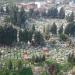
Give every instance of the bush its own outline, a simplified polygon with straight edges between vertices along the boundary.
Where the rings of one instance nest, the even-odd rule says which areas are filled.
[[[74,53],[70,54],[68,56],[68,62],[72,64],[73,65],[75,65],[75,57]]]
[[[67,41],[68,40],[68,36],[65,34],[60,34],[59,39],[60,37],[60,41]]]

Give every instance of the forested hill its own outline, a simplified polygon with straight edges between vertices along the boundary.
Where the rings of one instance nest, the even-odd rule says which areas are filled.
[[[19,2],[26,2],[37,1],[46,1],[44,0],[0,0],[0,4],[3,3],[8,3]]]
[[[10,5],[16,3],[26,2],[24,3],[35,1],[46,1],[44,0],[0,0],[0,6],[4,6],[2,5],[9,3]]]

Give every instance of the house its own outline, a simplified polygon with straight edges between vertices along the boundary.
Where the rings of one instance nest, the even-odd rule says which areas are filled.
[[[37,8],[37,4],[34,3],[36,2],[32,2],[28,3],[20,3],[15,5],[18,6],[20,9],[22,7],[26,10],[34,9]]]

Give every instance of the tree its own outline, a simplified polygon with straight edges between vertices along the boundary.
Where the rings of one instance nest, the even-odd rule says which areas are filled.
[[[39,32],[35,32],[35,37],[34,35],[35,43],[38,45],[44,45],[44,39],[41,33]]]
[[[46,11],[43,11],[41,14],[41,16],[45,18],[46,16],[47,18],[47,14]]]
[[[75,35],[75,22],[71,22],[66,26],[65,30],[65,34],[73,36]]]
[[[7,66],[8,68],[8,70],[12,70],[13,69],[13,65],[11,60],[10,59]]]
[[[6,13],[9,14],[10,14],[10,9],[8,5],[6,7]]]
[[[4,12],[4,11],[3,7],[0,7],[0,11],[2,15]]]
[[[75,65],[74,61],[75,63],[75,57],[74,53],[70,54],[68,56],[68,62],[72,64],[73,65]]]
[[[45,61],[46,59],[44,54],[42,57],[42,61]]]
[[[62,34],[63,32],[63,26],[62,24],[58,31],[59,34]]]
[[[65,17],[65,11],[63,7],[60,9],[59,16],[59,18],[62,19],[66,18]]]
[[[18,60],[17,64],[15,64],[15,68],[17,68],[13,70],[12,68],[12,70],[7,68],[9,67],[7,66],[12,63],[13,65],[12,61],[11,63],[7,63],[8,65],[2,66],[2,69],[0,69],[0,75],[33,75],[33,73],[31,67],[27,67],[23,66],[23,64],[21,60]]]
[[[60,37],[60,41],[67,41],[68,40],[68,36],[65,34],[60,34],[59,39]]]
[[[45,33],[45,24],[43,27],[43,33]]]
[[[35,31],[35,25],[33,23],[32,30],[33,34]]]
[[[17,25],[20,26],[20,27],[25,25],[27,19],[27,15],[23,7],[22,7],[18,13],[17,14]]]
[[[55,23],[54,22],[50,30],[52,34],[56,35],[57,33],[57,27]]]
[[[8,68],[7,70],[6,67],[4,67],[2,71],[2,75],[10,75],[9,72]],[[0,72],[0,74],[1,74],[1,73]]]
[[[20,30],[22,31],[19,31],[19,41],[22,42],[26,42],[27,44],[27,42],[32,40],[32,36],[33,32],[29,30],[25,29],[24,31]]]
[[[23,7],[22,7],[20,11],[20,17],[19,18],[21,19],[21,23],[22,25],[25,24],[27,18],[26,13]]]
[[[37,63],[41,63],[45,61],[45,55],[40,56],[42,55],[36,56],[38,55],[34,56],[33,54],[32,59],[33,64],[34,62]]]
[[[12,6],[10,11],[10,15],[11,23],[15,25],[17,25],[17,17],[18,11],[18,7],[14,6]]]
[[[37,18],[40,17],[40,13],[37,9],[37,11],[31,11],[33,12],[32,15],[33,18]]]
[[[23,64],[21,60],[18,60],[17,63],[18,72],[21,72],[23,68]]]
[[[31,67],[24,67],[20,74],[21,75],[33,75],[33,73]]]
[[[4,19],[4,22],[7,24],[11,22],[10,19],[9,15],[8,17],[7,15]]]
[[[28,42],[28,31],[25,29],[24,31],[20,31],[19,34],[19,41],[26,42]]]
[[[33,32],[34,31],[29,30],[28,33],[28,41],[30,41],[31,43]]]
[[[34,11],[35,10],[31,9],[29,11],[29,17],[31,17],[32,19],[34,12]]]
[[[1,27],[0,30],[0,44],[5,45],[11,45],[12,43],[17,41],[17,30],[15,29],[11,26],[4,26],[6,27]]]
[[[53,7],[49,9],[47,15],[48,13],[48,17],[55,18],[57,18],[58,14],[58,12],[57,8]]]
[[[50,28],[48,24],[45,28],[44,26],[44,35],[46,40],[49,40],[50,36],[49,31],[50,33]]]
[[[71,14],[67,16],[67,21],[69,22],[73,22],[74,20],[74,13],[72,12]]]

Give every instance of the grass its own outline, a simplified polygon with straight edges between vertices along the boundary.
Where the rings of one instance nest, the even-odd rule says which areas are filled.
[[[46,72],[44,72],[40,75],[48,75],[48,73]]]

